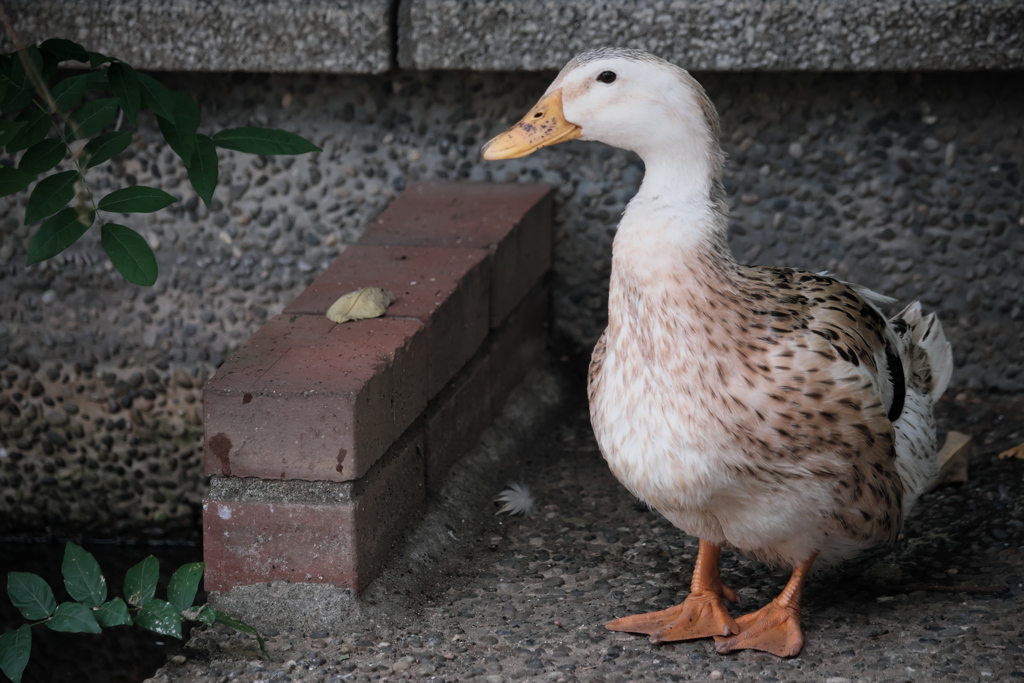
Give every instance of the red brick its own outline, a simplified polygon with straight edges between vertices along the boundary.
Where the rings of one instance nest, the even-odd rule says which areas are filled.
[[[388,554],[399,541],[425,501],[422,435],[405,441],[361,482],[345,486],[351,490],[350,499],[343,502],[319,502],[203,500],[205,580],[207,590],[222,592],[234,587],[279,580],[307,583],[328,583],[360,591],[379,573]]]
[[[491,333],[486,350],[471,362],[439,396],[428,405],[424,423],[426,446],[428,491],[434,494],[442,487],[445,472],[478,443],[481,434],[503,407],[510,393],[539,359],[545,349],[548,308],[548,292],[545,286],[537,286],[501,327]]]
[[[424,182],[411,185],[367,229],[359,243],[367,245],[437,246],[451,248],[483,248],[492,253],[491,292],[491,327],[498,326],[550,266],[552,239],[551,217],[552,213],[551,187],[540,184],[508,184]]]
[[[297,298],[285,308],[285,313],[301,313],[322,316],[340,296],[362,287],[379,286],[394,293],[397,299],[386,311],[384,318],[406,319],[413,318],[424,324],[428,360],[428,397],[435,395],[478,350],[488,332],[489,312],[489,271],[488,252],[483,249],[455,249],[403,246],[360,246],[349,248]]]
[[[483,354],[464,368],[462,373],[429,405],[424,422],[428,492],[435,495],[443,484],[445,474],[454,463],[473,448],[479,441],[480,435],[492,421],[489,366]]]
[[[488,344],[489,391],[492,414],[496,415],[501,412],[508,397],[543,354],[546,347],[549,309],[549,293],[546,287],[537,286],[512,313],[501,328],[493,333]]]
[[[363,475],[420,414],[427,402],[427,345],[417,337],[425,333],[421,322],[403,319],[373,319],[337,325],[320,316],[282,315],[272,318],[211,379],[204,388],[205,432],[205,469],[206,473],[246,477],[339,481],[353,480]]]
[[[207,500],[203,503],[204,533],[205,584],[207,590],[221,592],[235,587],[276,580],[332,584],[350,587],[357,583],[357,560],[354,541],[355,527],[355,508],[350,505],[327,505]]]

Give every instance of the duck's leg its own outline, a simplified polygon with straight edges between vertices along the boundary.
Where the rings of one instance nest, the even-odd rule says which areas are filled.
[[[741,629],[738,634],[730,637],[716,636],[716,649],[720,654],[742,649],[753,649],[765,651],[781,657],[792,657],[799,653],[804,643],[800,623],[800,603],[804,584],[817,552],[807,560],[794,568],[792,575],[782,593],[769,604],[757,611],[740,617],[736,620]]]
[[[723,603],[723,598],[735,602],[736,594],[721,583],[718,566],[720,546],[701,539],[694,569],[689,596],[680,604],[662,611],[624,617],[609,622],[605,625],[608,630],[648,634],[652,643],[693,639],[717,635],[722,636],[740,632],[738,625],[730,616]]]

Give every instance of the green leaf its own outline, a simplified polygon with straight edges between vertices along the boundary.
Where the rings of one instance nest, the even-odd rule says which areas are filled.
[[[122,599],[118,597],[107,602],[94,611],[94,615],[98,623],[103,627],[110,627],[122,625],[132,625],[133,622],[129,614],[127,605]]]
[[[0,119],[0,146],[4,146],[17,135],[20,130],[26,125],[25,122]]]
[[[17,152],[28,148],[44,139],[52,124],[50,117],[47,113],[39,109],[33,107],[21,113],[15,120],[26,125],[14,136],[6,146],[7,152]]]
[[[219,147],[254,154],[266,155],[289,154],[298,154],[322,151],[320,147],[296,134],[280,130],[254,127],[241,127],[219,131],[213,137],[213,142]]]
[[[52,590],[42,578],[35,574],[12,571],[8,573],[8,579],[7,590],[10,600],[26,619],[35,620],[47,618],[53,613],[56,603]]]
[[[85,169],[91,168],[105,162],[126,149],[132,140],[132,131],[109,132],[98,136],[86,144],[82,154],[86,160]]]
[[[112,58],[106,56],[100,53],[90,51],[88,54],[88,60],[92,69],[96,69],[106,63],[113,61]]]
[[[116,114],[118,106],[118,100],[114,98],[102,98],[87,103],[71,114],[70,120],[65,129],[65,136],[71,139],[82,139],[90,137],[97,133],[112,122]]]
[[[98,208],[105,211],[124,214],[131,213],[151,213],[164,208],[177,201],[173,196],[162,190],[144,186],[133,186],[116,190],[103,197],[99,202]]]
[[[65,587],[71,597],[89,607],[99,607],[106,600],[107,594],[106,580],[103,576],[100,566],[92,554],[76,544],[67,541],[62,566]]]
[[[105,252],[121,275],[131,283],[149,287],[155,283],[158,273],[158,268],[154,254],[145,239],[135,231],[123,225],[108,223],[101,227],[101,242]],[[156,583],[156,562],[154,557],[154,566],[151,590],[145,600],[152,598]],[[133,602],[132,598],[134,594],[133,590],[129,595],[129,603],[142,605],[146,602]],[[126,592],[128,582],[126,577]]]
[[[137,72],[130,66],[121,62],[117,62],[108,67],[107,74],[112,91],[117,98],[123,111],[133,125],[136,124],[138,112],[141,105],[141,92]]]
[[[84,47],[79,44],[69,40],[63,39],[48,39],[39,46],[41,50],[48,52],[52,55],[59,61],[68,61],[89,62],[89,54]]]
[[[59,63],[57,59],[51,54],[47,52],[41,52],[43,66],[40,72],[40,80],[44,85],[50,82],[58,69]],[[40,97],[41,101],[44,98]]]
[[[76,602],[64,602],[57,607],[51,619],[46,622],[47,627],[55,631],[77,633],[100,633],[102,629],[90,609],[84,605]]]
[[[24,221],[26,225],[52,215],[67,205],[75,197],[75,186],[80,176],[77,171],[72,170],[53,174],[39,181],[29,197],[25,212]]]
[[[137,625],[160,634],[182,638],[181,625],[181,616],[174,606],[162,600],[152,599],[145,604],[136,616],[135,621]]]
[[[36,174],[45,173],[61,162],[67,154],[67,147],[61,140],[54,138],[42,140],[25,151],[18,164],[18,169],[27,173]]]
[[[158,126],[165,139],[182,160],[187,168],[190,164],[196,147],[196,135],[200,120],[200,111],[198,106],[188,95],[178,92],[173,92],[174,105],[175,124],[162,117],[157,117]]]
[[[24,624],[18,629],[0,636],[0,669],[14,683],[21,683],[21,678],[29,660],[31,648],[31,628],[29,624]]]
[[[127,602],[134,606],[142,606],[152,598],[155,592],[159,574],[159,561],[151,555],[127,571],[124,584],[124,591]],[[103,247],[106,249],[105,239]],[[108,228],[105,224],[104,229]]]
[[[95,213],[91,212],[81,216],[76,208],[68,208],[59,212],[44,222],[32,239],[29,245],[26,266],[48,259],[60,253],[80,238],[88,229],[95,219]]]
[[[196,135],[197,146],[193,156],[191,165],[187,166],[187,171],[190,182],[206,206],[209,207],[218,180],[218,159],[215,146],[211,139],[204,135]]]
[[[241,632],[254,636],[257,640],[262,653],[265,657],[269,658],[263,637],[255,628],[245,622],[218,611],[211,608],[214,613],[216,623],[221,623]]]
[[[35,174],[27,173],[21,170],[6,166],[0,166],[0,197],[9,195],[20,191],[25,188],[35,180]]]
[[[18,53],[14,53],[9,76],[10,82],[2,100],[0,104],[0,111],[7,112],[16,111],[22,109],[30,104],[35,94],[34,87]],[[34,45],[25,49],[24,54],[36,72],[42,74],[44,64],[41,53]]]
[[[173,123],[177,123],[174,111],[175,103],[172,91],[158,81],[147,74],[137,73],[138,80],[141,90],[141,99],[143,104],[152,110],[155,114],[164,118]]]
[[[90,92],[111,92],[110,84],[105,70],[97,70],[86,73],[87,90]]]
[[[204,569],[204,563],[197,562],[184,565],[174,572],[168,586],[168,600],[178,611],[183,611],[192,607]]]
[[[67,111],[77,106],[86,92],[90,74],[87,73],[62,79],[51,88],[51,95],[55,103],[57,111]]]

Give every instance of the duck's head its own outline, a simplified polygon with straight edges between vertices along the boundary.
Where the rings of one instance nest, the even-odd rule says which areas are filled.
[[[718,121],[717,113],[701,86],[685,70],[647,53],[623,48],[602,48],[578,55],[566,65],[541,99],[521,121],[483,146],[483,157],[488,160],[510,159],[525,156],[543,147],[574,139],[593,140],[636,152],[647,161],[670,150],[684,157],[703,157],[717,149]]]

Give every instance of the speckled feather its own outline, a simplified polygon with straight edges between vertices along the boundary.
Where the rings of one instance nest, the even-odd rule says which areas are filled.
[[[922,317],[917,303],[887,321],[866,290],[823,275],[783,268],[737,264],[726,244],[717,115],[700,86],[682,70],[645,54],[641,60],[621,51],[597,52],[574,59],[555,82],[584,99],[593,77],[574,85],[575,71],[594,71],[614,65],[629,76],[622,60],[642,62],[675,76],[685,97],[677,97],[683,131],[677,136],[681,163],[655,148],[647,154],[648,176],[622,219],[614,244],[608,327],[593,353],[589,382],[592,421],[599,445],[613,473],[629,489],[686,532],[717,543],[726,543],[770,564],[794,566],[819,551],[819,566],[840,561],[875,543],[893,543],[912,504],[938,472],[932,405],[950,380],[950,349],[934,316]],[[678,198],[671,193],[676,177],[686,180]],[[706,169],[706,182],[694,181],[693,167]],[[585,121],[587,112],[574,114],[566,103],[568,120]]]

